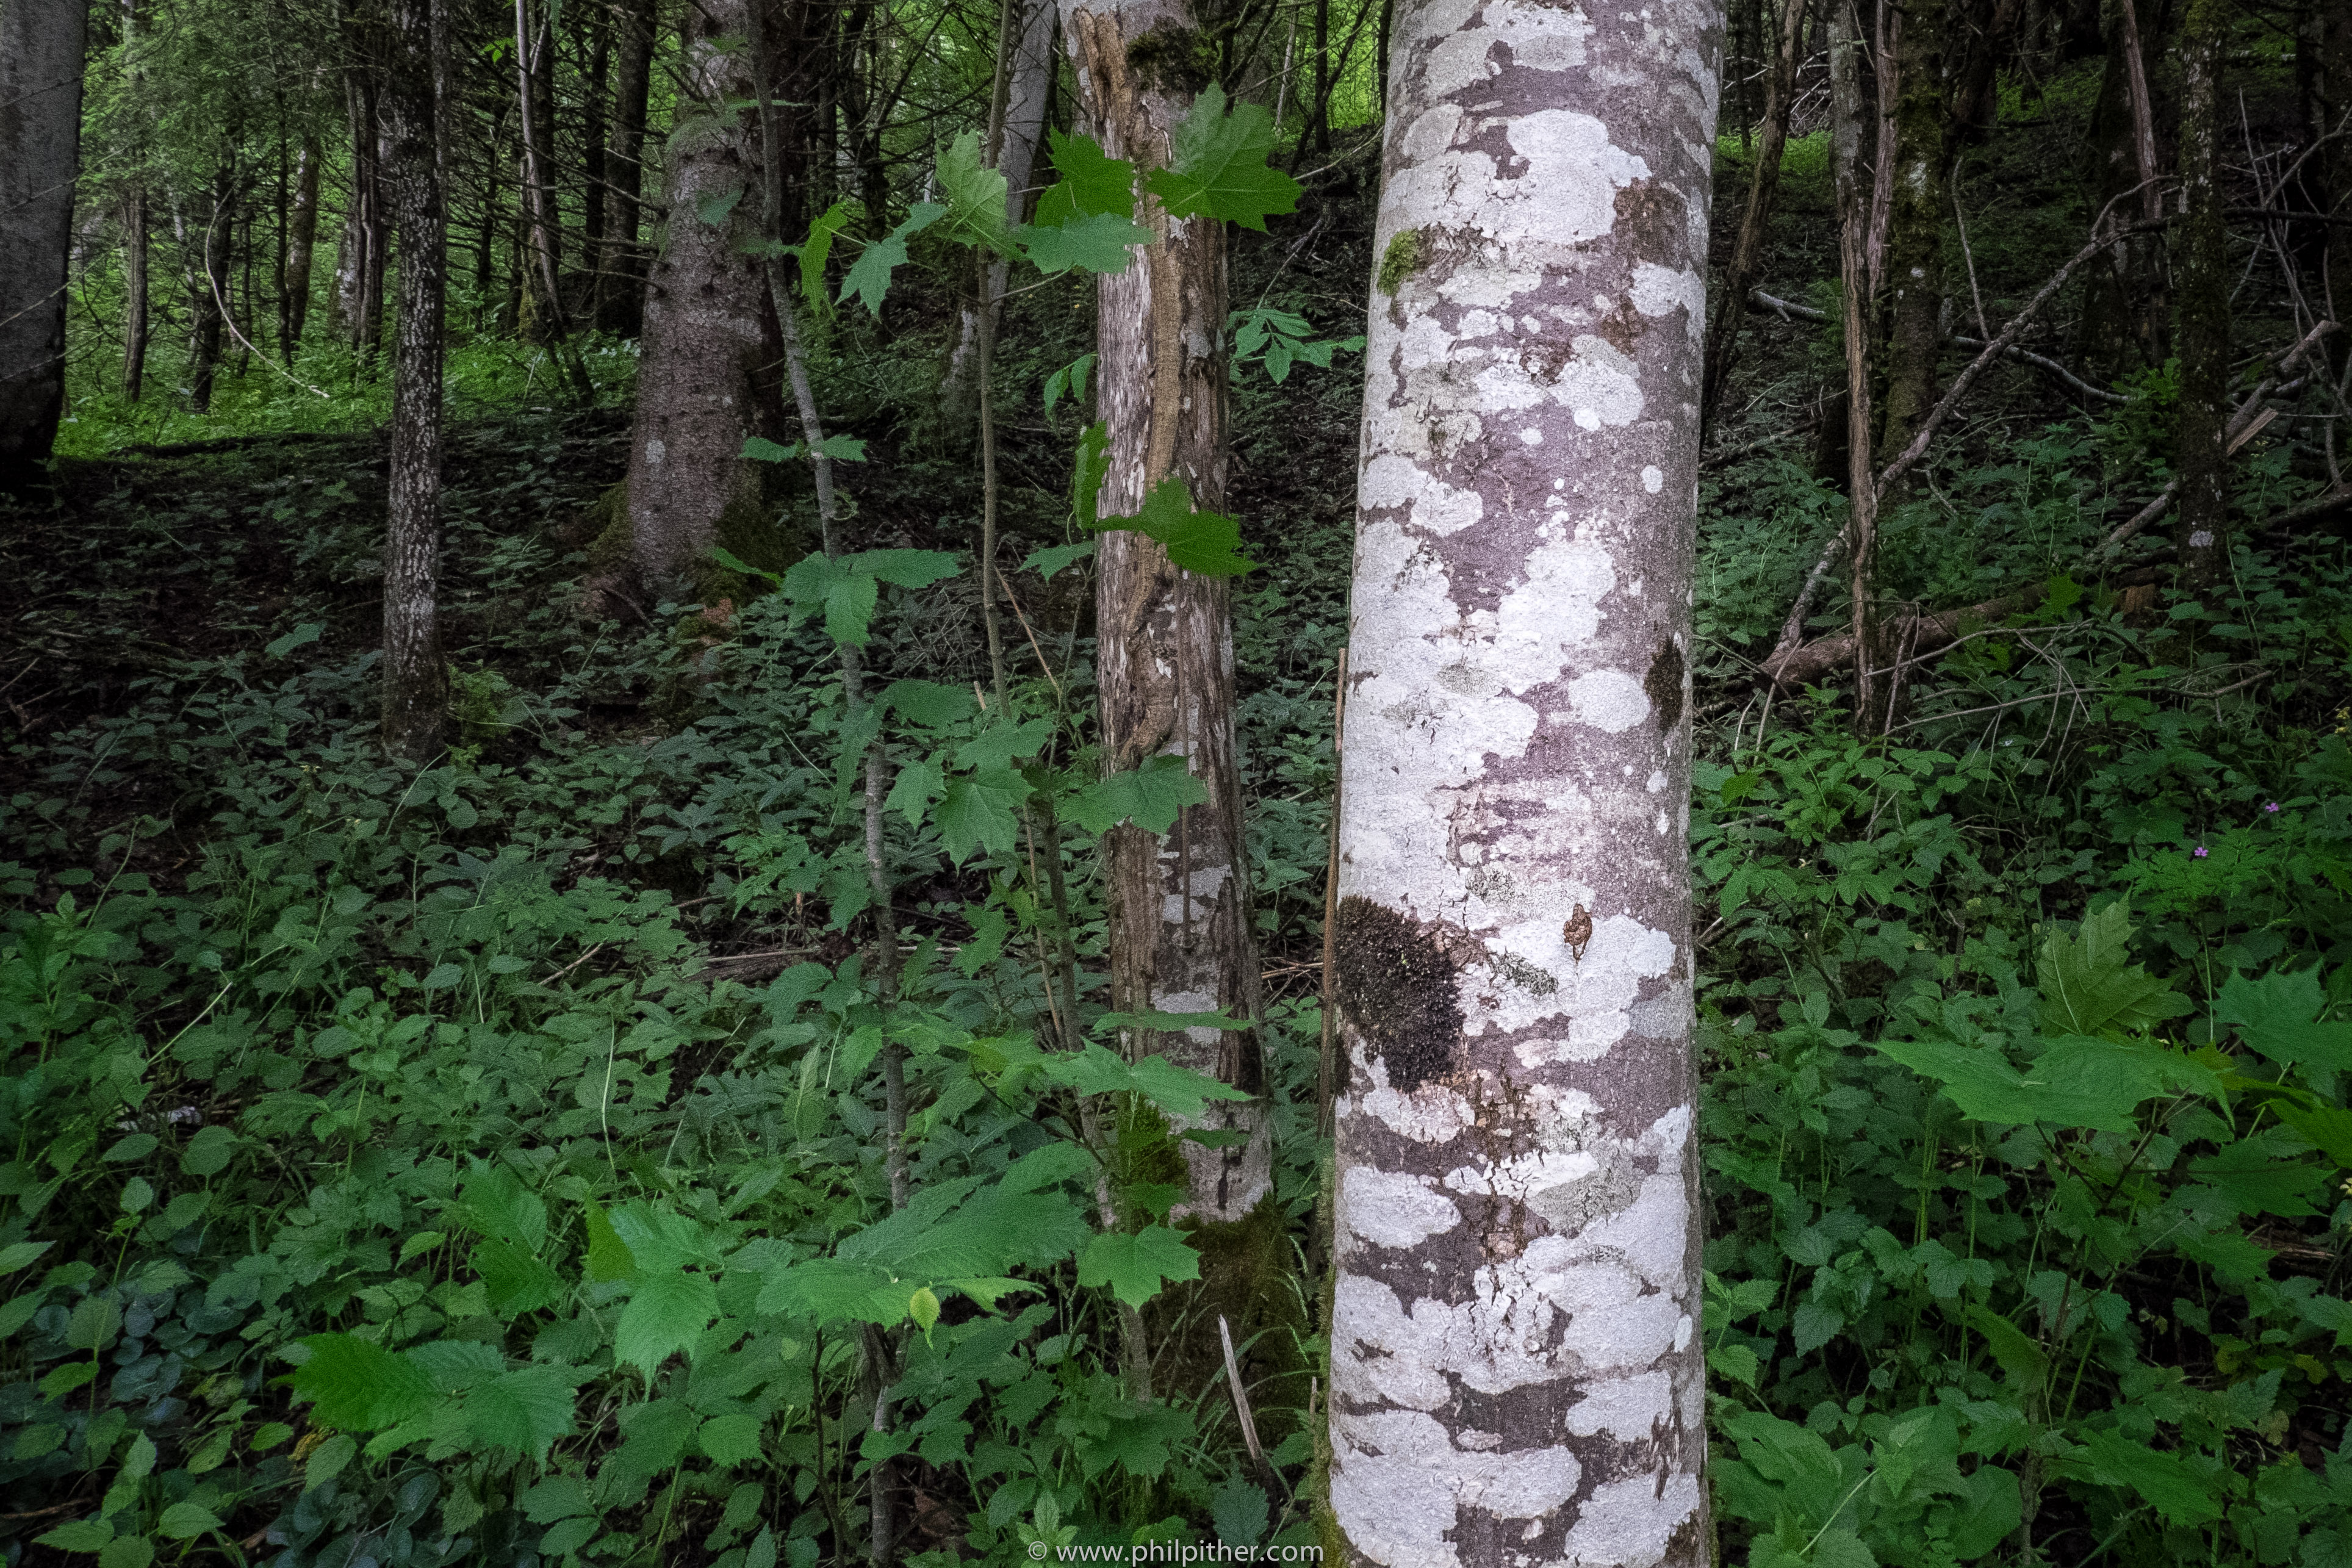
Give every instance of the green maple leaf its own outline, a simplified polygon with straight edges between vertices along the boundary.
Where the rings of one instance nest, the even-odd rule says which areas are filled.
[[[1173,217],[1206,216],[1264,231],[1265,216],[1294,212],[1301,186],[1265,161],[1275,143],[1271,116],[1263,106],[1246,103],[1234,106],[1228,115],[1223,89],[1213,84],[1200,95],[1172,139],[1173,165],[1150,174],[1146,184]]]
[[[1151,231],[1113,213],[1075,215],[1057,226],[1025,225],[1012,237],[1043,274],[1053,275],[1076,268],[1100,275],[1115,275],[1124,272],[1132,260],[1132,247],[1151,243]]]
[[[1013,810],[1027,790],[1015,773],[1003,772],[956,780],[948,785],[933,815],[952,863],[961,864],[979,847],[998,854],[1013,847],[1017,821]]]
[[[1139,532],[1161,543],[1172,563],[1202,576],[1219,578],[1236,576],[1255,569],[1256,563],[1239,553],[1241,542],[1237,521],[1223,514],[1195,510],[1185,482],[1171,474],[1150,491],[1138,514],[1104,518],[1091,525],[1098,529],[1123,529]]]
[[[1014,247],[1007,232],[1007,181],[1002,173],[982,164],[978,132],[968,131],[955,140],[937,163],[937,181],[941,193],[948,197],[949,216],[947,237],[964,245],[983,247],[1000,254],[1010,254]]]
[[[1080,216],[1104,215],[1131,220],[1134,214],[1134,163],[1109,158],[1090,136],[1068,135],[1054,129],[1050,133],[1050,162],[1063,178],[1040,197],[1033,222],[1042,226],[1057,227]]]
[[[1211,798],[1205,786],[1190,773],[1185,759],[1174,755],[1149,758],[1140,768],[1098,780],[1076,793],[1063,807],[1063,816],[1090,834],[1102,834],[1119,823],[1131,820],[1149,833],[1165,834],[1183,806],[1204,804]]]
[[[1199,1279],[1199,1256],[1178,1232],[1156,1224],[1137,1234],[1112,1232],[1097,1235],[1078,1258],[1078,1283],[1083,1287],[1107,1287],[1124,1303],[1137,1308],[1159,1294],[1166,1282]]]
[[[2327,1002],[2315,968],[2290,973],[2274,972],[2257,981],[2233,974],[2221,989],[2216,1015],[2263,1056],[2284,1066],[2305,1066],[2333,1072],[2352,1068],[2352,1024],[2317,1022]]]
[[[835,204],[812,224],[808,237],[797,249],[804,297],[821,309],[825,305],[824,288],[824,273],[835,237],[852,221],[851,204],[845,200]]]
[[[2037,976],[2042,995],[2041,1016],[2044,1027],[2065,1034],[2092,1035],[2111,1029],[2139,1030],[2193,1010],[2192,1004],[2139,966],[2128,963],[2128,941],[2132,929],[2127,906],[2119,900],[2084,919],[2074,937],[2054,932],[2042,942]]]
[[[313,1402],[313,1421],[320,1426],[348,1431],[370,1431],[394,1426],[428,1412],[437,1396],[431,1375],[415,1361],[351,1335],[331,1333],[309,1336],[299,1342],[310,1352],[309,1360],[293,1373],[290,1384],[297,1397]]]
[[[886,237],[867,243],[847,272],[837,298],[845,301],[856,295],[877,317],[895,269],[908,259],[908,239],[949,215],[950,207],[935,203],[916,203],[906,218]]]

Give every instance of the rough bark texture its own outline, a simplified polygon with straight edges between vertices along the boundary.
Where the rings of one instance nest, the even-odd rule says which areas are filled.
[[[1880,449],[1900,450],[1939,393],[1935,366],[1943,342],[1940,317],[1944,297],[1943,237],[1950,204],[1947,180],[1954,137],[1945,83],[1947,0],[1908,0],[1900,28],[1884,310],[1885,383],[1881,406]]]
[[[122,221],[125,276],[123,395],[129,402],[138,402],[142,395],[144,362],[149,343],[151,305],[147,200],[143,187],[134,186],[123,198]]]
[[[389,226],[385,219],[380,137],[377,129],[380,61],[383,44],[378,29],[346,8],[342,16],[343,47],[350,62],[344,71],[346,110],[352,143],[350,184],[337,258],[332,325],[339,335],[356,347],[370,348],[377,342],[381,329],[384,265],[389,247]]]
[[[1687,836],[1690,623],[1710,174],[1717,108],[1720,9],[1698,0],[1604,9],[1515,0],[1399,0],[1370,310],[1340,829],[1338,984],[1349,1083],[1339,1097],[1329,1506],[1348,1560],[1398,1568],[1572,1563],[1693,1567],[1708,1562]]]
[[[697,208],[711,195],[759,189],[758,164],[740,106],[755,90],[742,49],[724,50],[719,41],[747,33],[744,0],[721,0],[693,14],[678,125],[669,139],[665,237],[647,288],[627,496],[629,538],[636,581],[652,595],[684,587],[724,533],[736,554],[764,566],[751,537],[770,528],[762,500],[764,466],[740,457],[747,436],[783,439],[775,369],[782,358],[781,340],[768,305],[761,262],[740,249],[759,221],[756,204],[740,200],[719,226],[704,221]]]
[[[2180,388],[2176,426],[2176,467],[2180,477],[2176,534],[2182,586],[2200,590],[2219,580],[2227,560],[2227,457],[2231,324],[2229,266],[2221,184],[2221,128],[2218,80],[2231,23],[2230,0],[2192,0],[2183,26],[2180,169],[2184,217],[2179,270]]]
[[[1832,177],[1840,219],[1840,249],[1843,287],[1843,338],[1847,383],[1847,473],[1850,515],[1846,529],[1855,645],[1863,656],[1856,659],[1856,723],[1867,732],[1875,719],[1871,626],[1878,491],[1872,448],[1872,397],[1867,334],[1867,233],[1875,204],[1864,187],[1861,152],[1863,101],[1858,72],[1859,30],[1851,0],[1833,0],[1830,35],[1832,110]]]
[[[1161,546],[1136,532],[1104,533],[1097,560],[1098,685],[1106,769],[1124,772],[1156,755],[1182,756],[1211,799],[1185,809],[1164,836],[1123,825],[1108,840],[1109,963],[1113,1006],[1181,1013],[1218,1010],[1255,1021],[1262,1011],[1234,737],[1234,678],[1230,585],[1174,568]],[[1102,516],[1137,512],[1149,491],[1171,474],[1185,482],[1198,509],[1222,510],[1226,488],[1226,241],[1222,223],[1170,219],[1154,198],[1140,197],[1136,218],[1156,236],[1125,271],[1099,280],[1098,408],[1109,429],[1109,466],[1099,500]],[[1113,11],[1066,0],[1062,29],[1094,132],[1110,156],[1155,166],[1171,161],[1170,139],[1202,84],[1171,64],[1150,69],[1129,62],[1187,58],[1183,47],[1137,47],[1192,37],[1197,25],[1180,0],[1141,0]],[[1184,1142],[1189,1192],[1178,1214],[1203,1223],[1239,1221],[1271,1190],[1270,1132],[1261,1100],[1219,1104],[1207,1120],[1217,1127],[1248,1131],[1247,1142],[1220,1151]],[[1157,1053],[1255,1094],[1263,1087],[1258,1039],[1254,1030],[1129,1031],[1125,1045],[1134,1057]]]
[[[217,170],[212,182],[210,209],[202,232],[195,237],[199,256],[190,281],[192,313],[191,343],[187,374],[191,405],[197,413],[208,413],[221,353],[228,290],[229,246],[234,230],[235,173],[226,165]]]
[[[1711,420],[1735,361],[1745,299],[1757,279],[1764,240],[1780,178],[1794,98],[1798,60],[1808,0],[1783,0],[1775,50],[1767,77],[1765,107],[1741,226],[1730,262],[1723,271],[1715,317],[1708,324],[1702,416]]]
[[[2091,381],[2103,383],[2135,369],[2161,365],[2171,352],[2168,338],[2168,313],[2159,237],[2143,234],[2116,245],[2086,278],[2077,355]],[[2153,170],[2144,170],[2137,124],[2146,86],[2144,63],[2138,59],[2136,28],[2128,31],[2119,22],[2111,31],[2105,73],[2093,117],[2090,148],[2092,182],[2100,208],[2140,186],[2139,196],[2118,204],[2125,213],[2137,206],[2145,217],[2155,185],[2144,184]]]
[[[623,0],[614,21],[618,35],[612,131],[605,159],[606,177],[611,185],[605,236],[605,257],[597,268],[596,323],[605,331],[635,336],[641,322],[646,266],[638,240],[642,170],[655,23],[653,0]]]
[[[390,75],[391,174],[400,248],[384,577],[382,737],[388,752],[424,763],[438,751],[447,700],[446,669],[438,639],[436,598],[442,448],[442,393],[446,226],[436,125],[436,59],[444,45],[440,0],[398,0]]]
[[[63,408],[67,269],[72,232],[73,193],[77,174],[88,0],[7,0],[0,7],[0,493],[22,493],[41,486]]]

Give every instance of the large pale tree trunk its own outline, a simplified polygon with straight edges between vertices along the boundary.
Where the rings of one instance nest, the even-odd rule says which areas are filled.
[[[747,33],[745,0],[717,0],[692,13],[677,128],[668,141],[666,235],[646,292],[627,498],[633,555],[638,584],[654,595],[678,587],[709,562],[711,546],[726,532],[730,548],[748,560],[746,538],[769,528],[762,496],[766,466],[740,457],[747,436],[784,438],[776,368],[782,354],[761,262],[740,249],[756,233],[758,204],[745,196],[718,226],[704,220],[698,208],[715,195],[757,192],[761,172],[741,107],[754,93],[750,60],[723,41]]]
[[[1057,15],[1055,0],[1014,0],[1007,18],[1013,23],[1005,40],[1005,89],[1000,121],[992,130],[991,164],[1006,176],[1009,217],[1013,224],[1025,222],[1032,205],[1031,183],[1050,107],[1057,61],[1053,46]],[[949,431],[961,434],[976,412],[984,316],[992,328],[1000,311],[1009,274],[1006,259],[996,257],[981,276],[981,297],[965,302],[959,312],[959,335],[950,354],[941,395],[942,423]]]
[[[2199,592],[2219,581],[2228,559],[2226,479],[2231,343],[2230,272],[2222,204],[2219,79],[2231,19],[2229,0],[2192,0],[2184,21],[2181,57],[2183,102],[2179,152],[2183,230],[2179,280],[2179,399],[2176,423],[2177,465],[2180,478],[2176,530],[2181,585]]]
[[[1175,568],[1157,542],[1123,530],[1104,534],[1097,558],[1099,706],[1106,769],[1123,772],[1158,755],[1181,756],[1210,798],[1185,810],[1164,836],[1129,825],[1114,829],[1108,841],[1109,969],[1115,1007],[1181,1013],[1220,1010],[1254,1022],[1262,1012],[1234,741],[1231,585]],[[1172,220],[1147,195],[1136,215],[1155,237],[1124,272],[1099,280],[1098,407],[1108,427],[1108,468],[1098,502],[1103,516],[1134,513],[1162,479],[1181,479],[1200,510],[1226,505],[1226,238],[1221,222]],[[1086,0],[1063,0],[1062,28],[1095,133],[1109,155],[1155,166],[1171,162],[1171,136],[1192,105],[1192,84],[1130,65],[1147,34],[1197,26],[1181,0],[1152,0],[1099,11]],[[1247,1140],[1219,1151],[1184,1142],[1190,1178],[1181,1215],[1202,1225],[1240,1221],[1271,1191],[1270,1132],[1259,1100],[1219,1106],[1211,1120]],[[1263,1077],[1257,1033],[1129,1030],[1124,1046],[1135,1057],[1157,1053],[1255,1094]]]
[[[640,326],[646,267],[638,244],[642,172],[655,20],[653,0],[624,0],[614,19],[618,38],[612,129],[604,167],[611,187],[604,237],[605,253],[597,268],[596,325],[605,331],[635,336]]]
[[[78,158],[88,0],[6,0],[0,4],[0,494],[28,492],[43,484],[64,403],[66,290]]]
[[[1338,1184],[1329,1504],[1349,1563],[1412,1568],[1565,1563],[1693,1567],[1708,1562],[1687,819],[1690,781],[1690,612],[1710,174],[1717,104],[1720,9],[1701,0],[1584,10],[1521,0],[1398,0],[1370,329],[1340,828],[1338,979],[1349,1082],[1336,1102]]]
[[[446,47],[441,0],[398,0],[388,95],[392,133],[390,169],[400,248],[383,601],[382,738],[388,752],[424,763],[438,751],[446,703],[446,676],[438,638],[436,602],[442,449],[442,403],[446,226],[437,121],[436,65]]]

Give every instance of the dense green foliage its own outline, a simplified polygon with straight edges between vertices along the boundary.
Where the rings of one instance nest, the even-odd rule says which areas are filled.
[[[15,718],[1,826],[0,1489],[10,1561],[276,1561],[288,1568],[687,1561],[742,1568],[860,1561],[869,1467],[903,1455],[905,1555],[1011,1563],[1071,1542],[1308,1543],[1321,1387],[1316,994],[1358,384],[1343,354],[1373,261],[1361,193],[1320,192],[1284,220],[1264,111],[1206,114],[1161,195],[1274,232],[1240,257],[1234,521],[1156,497],[1136,521],[1235,576],[1253,873],[1268,971],[1277,1176],[1247,1302],[1209,1298],[1176,1201],[1169,1121],[1231,1090],[1103,1049],[1097,837],[1121,819],[1164,826],[1188,784],[1166,770],[1097,776],[1085,555],[1091,506],[1083,281],[1128,221],[1079,139],[1056,141],[1069,200],[1019,235],[987,226],[988,174],[950,141],[935,203],[860,242],[828,211],[800,258],[840,310],[811,320],[856,545],[629,626],[579,618],[587,522],[615,469],[630,347],[590,342],[604,408],[548,411],[545,357],[488,331],[457,355],[446,590],[457,743],[428,768],[385,762],[371,736],[383,469],[364,434],[101,463],[89,456],[195,433],[366,430],[386,406],[379,368],[323,343],[297,364],[327,397],[252,367],[202,420],[164,398],[115,405],[85,366],[58,504],[4,513]],[[2165,473],[2172,376],[2156,369],[2090,416],[2019,369],[1885,522],[1888,591],[1941,605],[2033,590],[1917,668],[1894,732],[1857,741],[1834,689],[1768,701],[1746,678],[1843,503],[1789,436],[1711,474],[1701,517],[1698,877],[1716,1505],[1725,1562],[1786,1563],[2352,1563],[2352,1315],[2342,1259],[2352,1213],[2352,752],[2343,734],[2352,578],[2343,544],[2242,542],[2224,594],[2132,599],[2092,552],[2110,509]],[[1014,310],[995,388],[1009,424],[1006,529],[1023,540],[1007,704],[992,698],[968,558],[980,505],[968,463],[920,438],[945,328],[873,320],[993,237],[1054,275]],[[2089,102],[2079,71],[2008,114],[1981,187],[2017,210],[1970,259],[2001,312],[2076,241],[2075,193],[2047,166]],[[871,972],[860,761],[878,735],[891,763],[887,859],[906,950],[894,985]],[[2318,488],[2307,451],[2265,438],[2242,460],[2235,500],[2251,522]],[[1820,273],[1819,145],[1797,143],[1777,246],[1792,279]],[[883,1046],[908,1050],[909,1203],[892,1211]],[[1750,393],[1816,382],[1835,342],[1785,324]],[[1118,1355],[1123,1304],[1162,1350],[1150,1402],[1133,1399]],[[1228,1314],[1266,1465],[1248,1456],[1215,1336]],[[842,647],[862,649],[876,700],[844,696]],[[1324,234],[1319,272],[1294,262],[1285,222]]]

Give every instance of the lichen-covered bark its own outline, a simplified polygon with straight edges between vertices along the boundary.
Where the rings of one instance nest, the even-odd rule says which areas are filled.
[[[446,226],[436,121],[436,59],[444,45],[439,0],[398,0],[392,42],[387,99],[391,113],[391,177],[400,252],[394,351],[394,395],[384,565],[382,737],[387,751],[423,763],[438,751],[447,701],[446,673],[438,639],[437,613]]]
[[[2179,269],[2180,389],[2176,425],[2177,463],[2180,478],[2176,531],[2181,584],[2195,591],[2219,580],[2227,557],[2226,451],[2229,403],[2231,317],[2227,240],[2221,203],[2218,78],[2228,39],[2231,14],[2229,0],[2192,0],[2183,25],[2181,63],[2183,102],[2179,155],[2184,219]]]
[[[1945,0],[1909,0],[1903,9],[1897,53],[1891,196],[1884,297],[1885,379],[1881,408],[1880,450],[1899,451],[1937,400],[1936,362],[1942,344],[1940,315],[1944,297],[1942,247],[1948,202],[1946,176],[1951,155],[1953,122],[1947,111]]]
[[[1691,586],[1710,166],[1717,104],[1720,11],[1701,0],[1625,8],[1517,0],[1399,0],[1377,240],[1384,263],[1370,304],[1341,827],[1339,997],[1349,1080],[1339,1097],[1329,1506],[1350,1561],[1411,1568],[1473,1564],[1702,1564],[1707,1557],[1687,830]]]
[[[79,133],[88,0],[11,0],[0,8],[0,493],[31,490],[42,483],[64,403],[67,276]]]
[[[1125,825],[1108,836],[1108,912],[1112,1001],[1122,1009],[1258,1016],[1260,1002],[1234,747],[1231,596],[1228,584],[1176,569],[1160,545],[1135,532],[1106,532],[1097,554],[1098,689],[1106,768],[1123,772],[1155,755],[1181,755],[1212,798],[1185,810],[1164,836]],[[1222,223],[1171,219],[1147,195],[1136,215],[1156,236],[1123,273],[1100,279],[1097,405],[1109,431],[1109,468],[1099,496],[1102,515],[1137,512],[1149,490],[1171,473],[1183,480],[1201,510],[1226,504],[1226,242]],[[1063,31],[1095,133],[1109,155],[1160,166],[1200,83],[1184,74],[1198,36],[1181,0],[1140,0],[1111,9],[1065,0]],[[1181,1215],[1206,1222],[1239,1221],[1270,1189],[1270,1135],[1260,1103],[1218,1105],[1210,1118],[1219,1127],[1249,1132],[1248,1142],[1221,1151],[1184,1142],[1191,1177]],[[1255,1093],[1262,1077],[1255,1032],[1129,1032],[1131,1054],[1156,1053]]]
[[[754,98],[748,57],[724,41],[748,30],[743,0],[719,0],[692,14],[685,78],[691,96],[669,141],[665,191],[667,213],[662,247],[647,283],[630,463],[628,513],[636,577],[647,595],[690,589],[686,580],[706,563],[724,524],[736,533],[764,527],[765,466],[740,458],[746,436],[785,439],[776,369],[782,358],[780,334],[768,307],[761,262],[740,249],[757,227],[761,175],[741,106]],[[731,211],[715,226],[701,216],[701,204],[730,193],[740,193]]]

